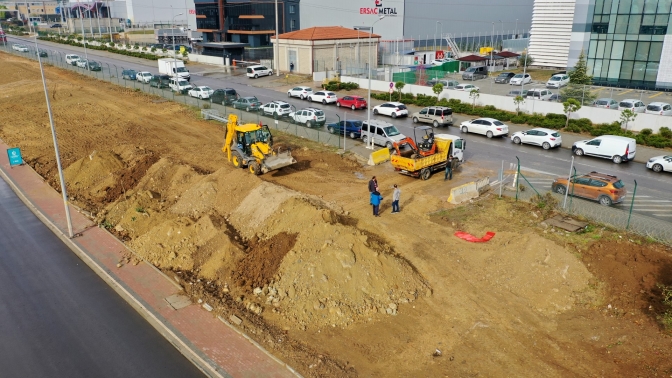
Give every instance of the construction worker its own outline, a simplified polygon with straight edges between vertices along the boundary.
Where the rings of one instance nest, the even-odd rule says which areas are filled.
[[[392,213],[398,213],[400,212],[399,208],[400,192],[401,192],[397,185],[398,184],[394,184],[392,207]]]
[[[370,198],[370,202],[373,207],[373,214],[375,217],[379,217],[379,207],[381,202],[383,198],[378,191],[375,191],[371,193]]]
[[[446,163],[445,174],[444,181],[447,180],[452,180],[453,166],[453,157],[454,156],[450,155],[449,156]]]

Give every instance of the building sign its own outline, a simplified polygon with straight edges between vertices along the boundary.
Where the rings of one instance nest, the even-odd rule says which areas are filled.
[[[360,14],[384,15],[391,16],[397,16],[397,10],[395,6],[395,8],[385,7],[383,5],[383,0],[368,0],[373,2],[375,6],[373,7],[360,7]]]
[[[438,51],[436,51],[435,55],[435,59],[444,59],[445,55],[444,56],[444,51],[440,50]]]
[[[195,9],[189,9],[189,14],[196,14],[196,13]]]
[[[21,153],[20,148],[8,148],[7,151],[10,167],[16,165],[22,165],[23,161]]]

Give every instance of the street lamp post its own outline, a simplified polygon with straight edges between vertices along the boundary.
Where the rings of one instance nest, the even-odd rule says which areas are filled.
[[[173,24],[171,29],[172,31],[173,53],[174,57],[174,64],[173,68],[175,80],[177,83],[178,76],[177,72],[176,57],[177,54],[175,40],[175,35],[174,31],[175,27],[174,22],[175,24],[175,18],[179,16],[183,15],[183,13],[179,13],[179,14],[173,16],[172,20],[172,24]],[[171,9],[172,11],[172,7],[171,5]]]
[[[274,62],[275,66],[274,68],[276,71],[276,76],[278,77],[280,76],[279,63],[279,58],[278,53],[279,55],[278,35],[279,31],[278,18],[278,2],[279,1],[275,0],[275,36],[274,57],[275,57]],[[284,23],[284,19],[283,17],[283,21]]]
[[[110,36],[110,43],[113,43],[113,37],[111,27],[111,10],[109,5],[109,1],[106,0],[106,4],[108,15],[108,29]]]
[[[441,26],[440,30],[439,39],[441,41],[440,50],[442,50],[442,45],[443,41],[442,34],[442,26],[443,26],[441,22],[440,21],[436,21],[436,24],[440,24]],[[435,27],[435,33],[436,31],[436,25]]]
[[[516,40],[518,35],[517,31],[518,19],[516,19],[516,25],[514,33],[516,37]]]
[[[493,59],[494,41],[493,42],[494,35],[494,22],[492,22],[492,27],[491,42],[490,61],[490,62],[492,66],[492,70],[494,71],[494,63]]]
[[[39,52],[39,48],[37,42],[37,36],[35,36],[35,45],[38,59],[38,63],[40,67],[43,88],[45,95],[53,142],[54,144],[58,171],[59,175],[62,194],[64,205],[69,238],[73,238],[74,234],[73,233],[72,223],[67,200],[67,192],[60,157],[57,139],[52,112],[49,99],[48,90]]]
[[[83,16],[82,9],[80,5],[79,7],[79,0],[78,1],[78,12],[80,17],[81,23],[82,35],[83,39],[82,40],[84,48],[85,58],[87,62],[86,64],[86,68],[88,71],[89,67],[88,60],[88,55],[86,45],[86,35],[84,31]],[[73,20],[73,24],[74,26],[74,22]]]

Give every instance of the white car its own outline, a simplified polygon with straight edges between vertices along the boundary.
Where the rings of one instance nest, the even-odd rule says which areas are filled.
[[[618,111],[622,111],[627,109],[633,111],[631,112],[640,113],[644,113],[646,109],[646,105],[641,101],[636,99],[626,99],[620,101],[618,107]]]
[[[672,107],[671,105],[667,103],[657,102],[651,102],[646,108],[645,113],[648,114],[654,114],[668,116],[668,115],[672,115]]]
[[[287,116],[292,112],[291,107],[287,102],[281,101],[274,101],[261,106],[259,109],[260,112],[265,115],[270,115],[275,118]]]
[[[246,76],[249,78],[257,78],[260,76],[272,76],[274,72],[270,69],[264,66],[260,65],[254,65],[252,66],[247,67],[246,72]]]
[[[569,76],[566,74],[556,74],[551,77],[546,83],[546,87],[549,88],[560,88],[569,84],[570,80]]]
[[[142,83],[149,83],[152,77],[152,75],[150,72],[144,71],[142,72],[140,72],[136,73],[136,80]]]
[[[87,60],[85,59],[79,58],[81,59],[76,60],[76,66],[80,68],[86,68],[87,64]]]
[[[475,133],[485,135],[489,138],[496,136],[506,136],[508,133],[508,126],[500,121],[492,118],[480,118],[476,119],[470,120],[461,123],[461,132],[466,133]]]
[[[653,170],[655,172],[664,172],[662,171],[672,172],[672,155],[665,156],[660,156],[654,157],[648,160],[646,164],[646,167]]]
[[[287,92],[288,97],[297,97],[303,100],[308,98],[313,92],[312,88],[304,86],[299,86],[291,89]]]
[[[516,144],[528,144],[540,146],[546,150],[556,147],[560,147],[562,143],[561,135],[557,131],[544,128],[536,128],[525,131],[519,131],[512,134],[510,139]]]
[[[377,115],[380,114],[393,117],[391,118],[396,118],[400,116],[408,116],[408,110],[405,104],[398,102],[388,102],[377,106],[373,107],[373,113]]]
[[[322,110],[315,108],[305,108],[289,114],[290,123],[304,124],[308,127],[318,126],[323,126],[326,122],[326,118],[325,114]]]
[[[214,92],[214,90],[207,86],[198,86],[188,91],[189,96],[201,99],[205,99],[210,98],[210,97]]]
[[[480,91],[480,88],[472,84],[460,84],[456,86],[455,85],[454,90],[462,91],[469,92],[470,92],[473,90]]]
[[[532,81],[530,74],[525,73],[525,74],[519,73],[521,74],[517,74],[512,78],[511,79],[509,83],[511,85],[521,85],[529,83]]]
[[[192,86],[187,80],[183,79],[179,79],[171,78],[169,81],[169,88],[170,88],[174,91],[179,92],[192,88]]]
[[[12,47],[12,49],[20,52],[27,52],[29,51],[27,46],[20,44],[13,44]]]
[[[80,58],[78,55],[74,54],[67,54],[65,58],[67,64],[74,65],[76,65],[76,61],[80,59]]]
[[[329,103],[336,103],[338,99],[337,95],[335,93],[327,91],[319,91],[313,93],[308,96],[308,100],[314,102],[320,102],[324,105],[328,104]]]

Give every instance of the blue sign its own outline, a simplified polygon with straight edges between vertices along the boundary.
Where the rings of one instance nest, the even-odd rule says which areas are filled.
[[[11,149],[7,149],[7,150],[10,166],[18,165],[22,165],[23,164],[23,160],[21,154],[20,148],[9,148]]]

